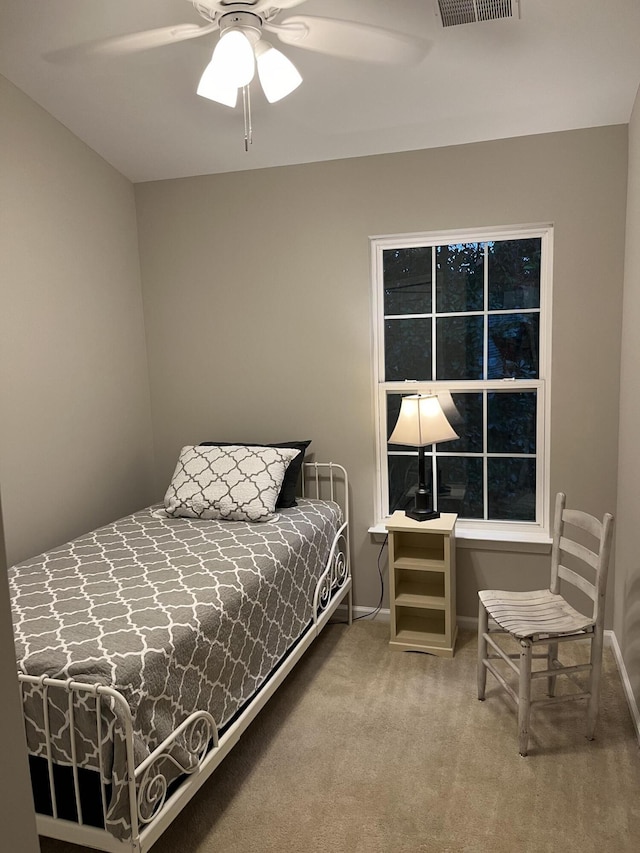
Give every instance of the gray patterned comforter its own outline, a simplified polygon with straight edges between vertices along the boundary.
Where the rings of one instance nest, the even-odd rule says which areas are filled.
[[[195,710],[209,710],[220,730],[256,692],[311,622],[315,585],[325,567],[334,535],[342,520],[338,504],[301,498],[297,507],[281,511],[274,521],[259,524],[166,517],[161,505],[145,509],[9,570],[18,667],[20,672],[110,685],[125,697],[133,715],[136,765]],[[118,786],[124,776],[124,751],[111,732],[102,745],[105,777],[114,785],[108,828],[118,836],[126,832],[125,820],[119,812]],[[35,690],[25,695],[28,750],[35,756],[46,755],[41,703]],[[69,738],[65,736],[65,707],[61,696],[58,722],[53,727],[54,760],[62,764],[70,762]],[[94,769],[99,763],[89,733],[86,744],[77,744],[81,765]]]

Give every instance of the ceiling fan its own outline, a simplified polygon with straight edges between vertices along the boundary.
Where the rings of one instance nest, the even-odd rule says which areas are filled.
[[[425,54],[429,42],[421,38],[383,28],[341,19],[297,15],[278,22],[279,13],[303,4],[306,0],[187,0],[207,23],[203,25],[187,24],[170,26],[97,41],[88,46],[92,52],[120,54],[143,50],[205,35],[219,29],[222,20],[229,14],[244,13],[252,14],[260,28],[273,33],[284,43],[344,58],[374,62],[401,63],[420,61]]]
[[[305,2],[304,0],[188,0],[205,21],[205,25],[189,24],[175,25],[101,40],[70,50],[103,55],[122,55],[200,37],[219,30],[220,34],[209,63],[203,73],[197,88],[198,95],[231,107],[236,106],[238,93],[242,93],[245,118],[245,149],[251,141],[251,130],[249,85],[256,72],[267,100],[272,103],[291,93],[302,81],[302,77],[291,61],[262,36],[264,32],[275,35],[282,43],[342,58],[377,63],[403,64],[417,62],[425,56],[429,43],[422,38],[378,27],[346,20],[313,16],[293,15],[280,20],[282,13]],[[68,55],[68,49],[56,53]]]

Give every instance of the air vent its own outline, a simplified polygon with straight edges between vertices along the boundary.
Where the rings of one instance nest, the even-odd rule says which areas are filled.
[[[507,18],[520,17],[520,0],[437,0],[443,27]]]

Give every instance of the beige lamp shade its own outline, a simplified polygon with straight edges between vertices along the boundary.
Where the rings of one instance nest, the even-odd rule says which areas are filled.
[[[396,425],[389,439],[389,443],[420,447],[430,444],[457,439],[458,435],[451,426],[436,395],[424,395],[418,394],[403,397],[400,411]]]

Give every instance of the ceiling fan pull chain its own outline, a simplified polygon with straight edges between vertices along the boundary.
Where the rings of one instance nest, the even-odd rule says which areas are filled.
[[[248,148],[252,143],[252,132],[251,109],[250,93],[249,86],[247,85],[242,88],[244,119],[244,134],[245,152],[248,152]]]

